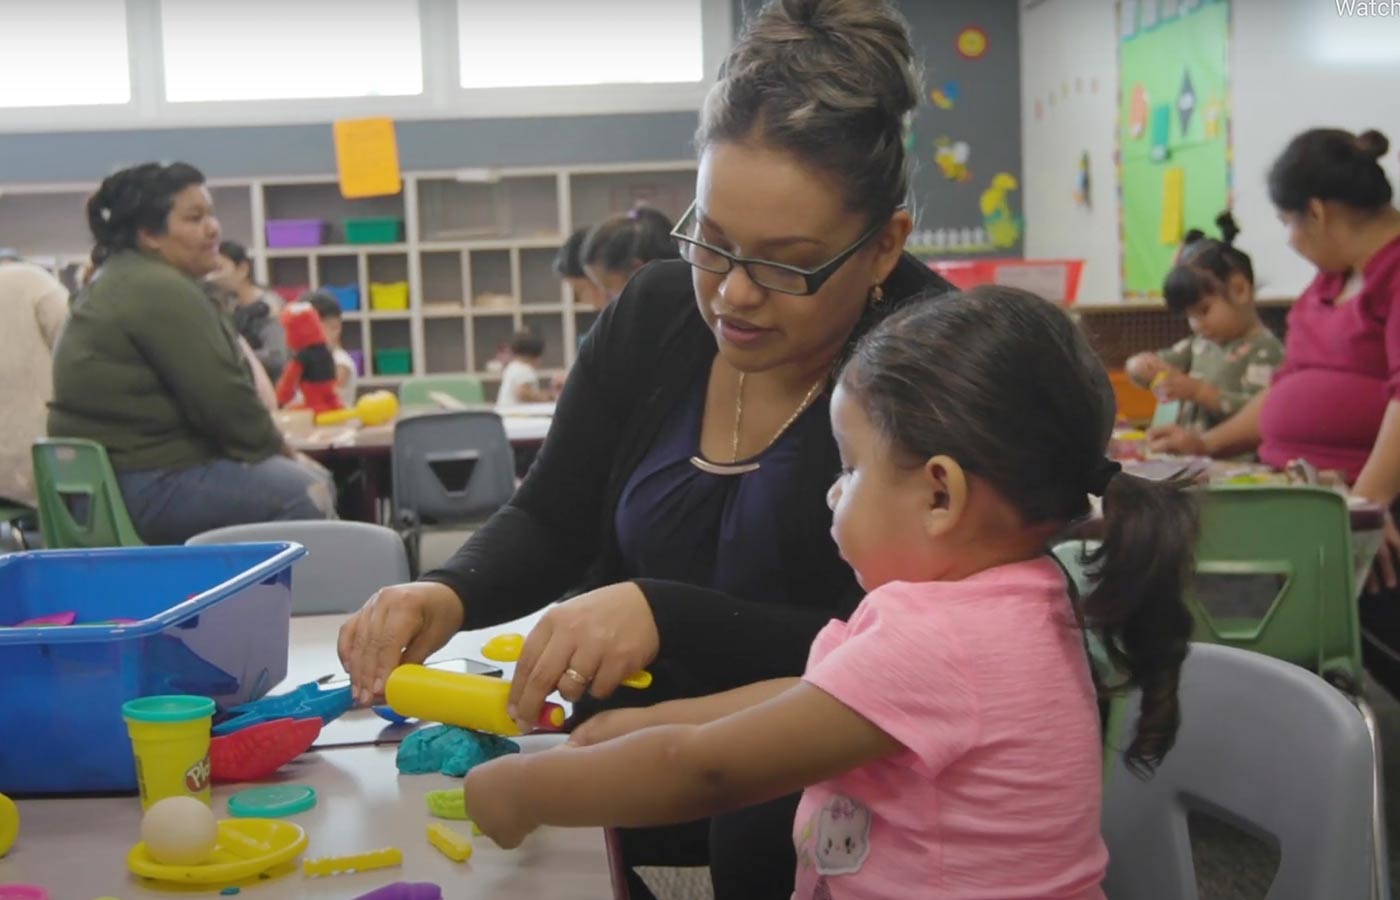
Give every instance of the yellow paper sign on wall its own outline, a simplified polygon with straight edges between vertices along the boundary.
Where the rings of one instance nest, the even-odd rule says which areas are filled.
[[[340,189],[343,196],[349,199],[400,194],[402,186],[394,122],[387,117],[335,121],[333,126],[334,140]]]
[[[1160,242],[1164,245],[1175,245],[1181,241],[1184,233],[1184,169],[1180,167],[1169,167],[1163,171],[1162,209],[1160,223]]]

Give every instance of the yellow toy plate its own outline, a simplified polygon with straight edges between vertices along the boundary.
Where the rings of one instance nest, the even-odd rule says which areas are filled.
[[[283,820],[244,818],[218,821],[218,840],[209,862],[195,866],[170,866],[159,863],[150,857],[144,842],[136,844],[129,853],[127,860],[129,870],[136,875],[163,881],[197,884],[224,884],[254,877],[292,861],[307,847],[307,833],[299,826]]]

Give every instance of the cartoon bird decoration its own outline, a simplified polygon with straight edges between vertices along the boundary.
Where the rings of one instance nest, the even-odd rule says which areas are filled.
[[[964,141],[953,142],[946,137],[935,140],[935,162],[945,178],[957,182],[965,182],[971,178],[971,173],[967,165],[970,154],[970,146]]]

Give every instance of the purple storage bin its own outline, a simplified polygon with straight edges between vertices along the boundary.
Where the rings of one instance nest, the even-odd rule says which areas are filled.
[[[273,219],[267,221],[265,228],[268,248],[275,248],[315,246],[323,243],[325,221],[318,219]]]
[[[365,373],[365,358],[363,349],[351,349],[346,351],[355,364],[356,373],[362,377]]]

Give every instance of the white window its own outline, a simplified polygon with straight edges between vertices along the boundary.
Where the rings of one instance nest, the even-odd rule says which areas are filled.
[[[162,38],[166,99],[171,102],[296,99],[419,95],[423,89],[423,59],[418,0],[242,0],[238,4],[207,3],[200,0],[161,0]]]
[[[48,0],[44,3],[15,1],[0,4],[0,108],[125,104],[131,100],[125,3],[118,2],[93,3],[89,0]]]
[[[703,81],[702,0],[496,0],[457,0],[461,87],[469,89],[486,88],[641,83],[689,83]]]

